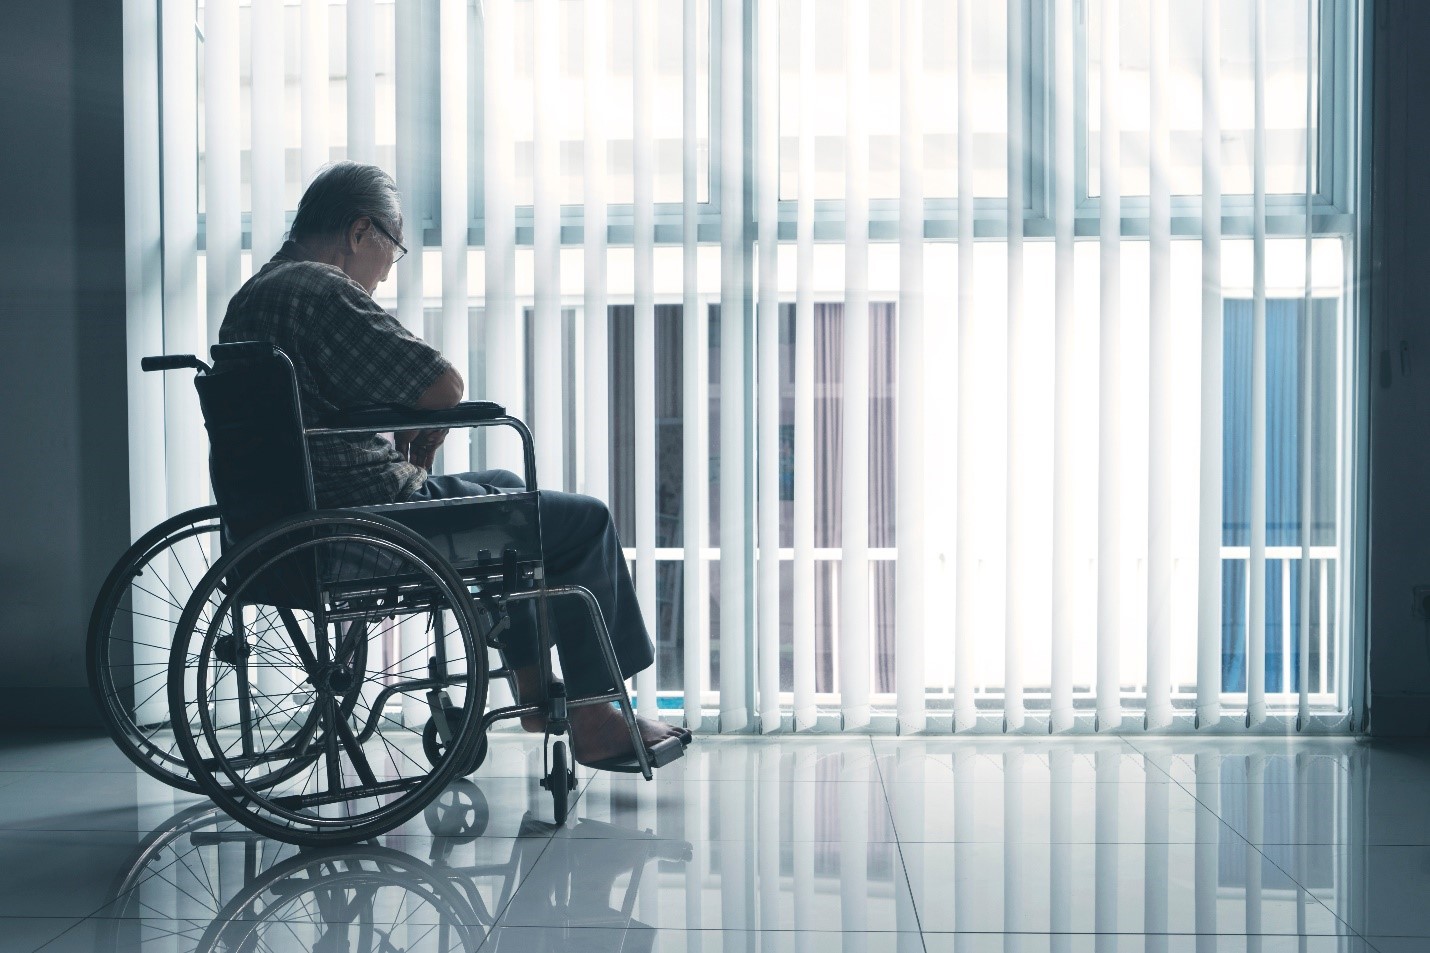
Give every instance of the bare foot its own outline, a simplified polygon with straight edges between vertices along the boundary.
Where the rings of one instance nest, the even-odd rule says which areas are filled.
[[[623,717],[618,710],[608,705],[592,705],[572,710],[572,732],[573,754],[576,760],[584,764],[634,755],[630,734]],[[647,748],[681,733],[682,729],[659,721],[637,718],[637,725],[641,738]]]

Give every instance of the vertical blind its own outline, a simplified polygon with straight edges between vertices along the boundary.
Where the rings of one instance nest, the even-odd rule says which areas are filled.
[[[1355,272],[1360,5],[1312,0],[955,0],[681,0],[125,0],[130,356],[211,344],[230,295],[279,247],[303,186],[324,163],[346,157],[391,171],[403,195],[406,256],[376,298],[463,368],[473,395],[500,400],[534,426],[542,485],[610,499],[658,649],[655,665],[632,680],[638,707],[708,729],[1041,732],[1226,726],[1343,729],[1359,703],[1354,593],[1361,549],[1354,455],[1362,403]],[[130,361],[134,532],[207,499],[200,419],[186,381],[145,380]],[[515,447],[453,432],[440,465],[450,471],[509,463]]]

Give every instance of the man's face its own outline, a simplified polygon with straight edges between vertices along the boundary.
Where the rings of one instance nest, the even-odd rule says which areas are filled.
[[[400,254],[396,243],[401,240],[399,234],[390,238],[369,218],[360,218],[352,227],[349,233],[348,252],[343,270],[371,294],[375,293],[377,286],[388,277],[395,259]]]

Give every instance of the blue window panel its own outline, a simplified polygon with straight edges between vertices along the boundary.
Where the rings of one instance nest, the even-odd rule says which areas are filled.
[[[1311,467],[1309,545],[1335,545],[1335,448],[1337,302],[1333,299],[1316,299],[1308,329],[1304,299],[1268,299],[1266,311],[1267,355],[1266,380],[1266,544],[1271,547],[1302,545],[1302,431],[1306,413],[1303,382],[1307,346],[1311,348]],[[1228,299],[1224,305],[1223,545],[1248,547],[1250,540],[1252,301]],[[1290,619],[1282,619],[1282,559],[1268,560],[1266,579],[1266,691],[1299,691],[1300,565],[1293,564],[1290,583]],[[1246,596],[1245,561],[1236,560],[1226,563],[1223,574],[1223,684],[1226,691],[1245,692]],[[1291,684],[1283,686],[1283,630],[1290,628]],[[1319,623],[1319,585],[1312,590],[1312,622]],[[1313,675],[1326,660],[1315,658]]]
[[[1245,563],[1239,560],[1224,560],[1222,564],[1222,690],[1226,692],[1244,692],[1246,688],[1245,654],[1246,636],[1246,580]]]

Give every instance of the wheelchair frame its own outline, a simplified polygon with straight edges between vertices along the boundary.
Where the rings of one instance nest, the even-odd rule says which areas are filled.
[[[450,720],[446,690],[476,676],[447,673],[445,610],[435,607],[442,594],[396,577],[367,579],[361,591],[342,592],[325,582],[314,551],[315,630],[323,662],[314,657],[289,606],[275,607],[312,683],[316,686],[342,669],[336,644],[329,660],[327,625],[346,619],[344,612],[325,609],[347,600],[353,623],[340,639],[344,653],[358,624],[362,658],[355,684],[323,687],[337,707],[320,719],[316,694],[303,727],[292,741],[243,763],[220,754],[203,760],[190,733],[183,695],[188,664],[181,638],[174,638],[168,670],[170,718],[188,769],[223,808],[245,825],[260,829],[230,806],[229,790],[195,769],[196,762],[209,772],[216,764],[238,785],[234,767],[291,759],[289,774],[280,769],[262,780],[276,784],[322,757],[306,750],[324,719],[332,725],[326,745],[364,745],[390,717],[386,708],[394,695],[425,692],[429,716],[422,741],[435,773],[443,757],[434,748],[465,759],[456,774],[471,774],[485,757],[487,731],[498,721],[532,715],[546,717],[542,784],[553,796],[557,824],[564,823],[575,778],[560,738],[570,730],[570,708],[615,703],[620,709],[635,751],[631,762],[610,769],[636,771],[649,781],[655,769],[683,755],[689,736],[670,738],[648,749],[642,741],[609,631],[594,595],[581,586],[548,586],[540,542],[540,508],[533,437],[524,423],[494,403],[465,402],[443,411],[422,411],[393,407],[360,408],[338,414],[314,427],[303,423],[294,367],[284,352],[269,343],[215,345],[213,367],[191,354],[146,358],[141,363],[145,371],[196,369],[196,384],[221,369],[227,356],[280,360],[285,367],[297,420],[307,496],[307,509],[250,533],[213,566],[188,600],[178,632],[192,632],[206,581],[212,576],[210,590],[228,592],[216,616],[230,615],[233,659],[224,659],[211,633],[204,649],[231,666],[237,677],[239,710],[246,713],[249,705],[248,640],[240,594],[275,561],[292,558],[297,549],[286,550],[253,570],[250,542],[275,540],[292,527],[326,521],[351,527],[355,538],[404,552],[458,585],[441,585],[452,596],[452,610],[464,613],[474,637],[474,655],[468,666],[487,665],[486,649],[497,648],[502,664],[485,670],[479,707],[485,709],[485,686],[493,676],[505,679],[517,697],[516,671],[506,662],[504,643],[496,637],[510,624],[509,606],[535,600],[538,665],[548,694],[544,703],[520,703],[482,711],[476,720],[467,718],[466,732],[476,732],[474,741]],[[512,428],[522,441],[525,491],[458,501],[431,501],[319,510],[315,506],[308,441],[312,437],[457,427],[473,429],[498,426]],[[474,560],[450,561],[419,532],[390,517],[431,506],[466,506],[499,499],[513,506],[530,506],[535,518],[536,558],[524,557],[509,547],[495,560],[486,549]],[[356,733],[348,723],[367,676],[366,643],[370,637],[363,611],[351,609],[352,599],[374,600],[390,618],[431,612],[434,630],[427,679],[388,680],[370,703],[370,714]],[[564,686],[553,680],[550,653],[553,643],[548,602],[554,598],[576,598],[584,605],[614,689],[582,698],[566,698]],[[201,728],[213,739],[210,703],[201,693],[195,701]],[[141,767],[179,787],[192,789],[192,784],[159,765],[140,763]],[[365,796],[380,796],[385,788],[365,765],[360,767]],[[243,751],[253,752],[248,716],[241,723]],[[138,763],[146,756],[131,741],[119,746]],[[270,829],[268,833],[298,843],[317,842],[294,831],[291,837]],[[434,787],[416,809],[432,801],[443,789]],[[424,781],[389,782],[407,791]],[[100,599],[112,598],[108,581]],[[111,723],[111,732],[118,742],[120,731]],[[314,803],[322,803],[322,795],[308,795]],[[127,553],[115,573],[130,561]],[[91,627],[91,656],[96,629]],[[344,840],[330,835],[323,842]]]

